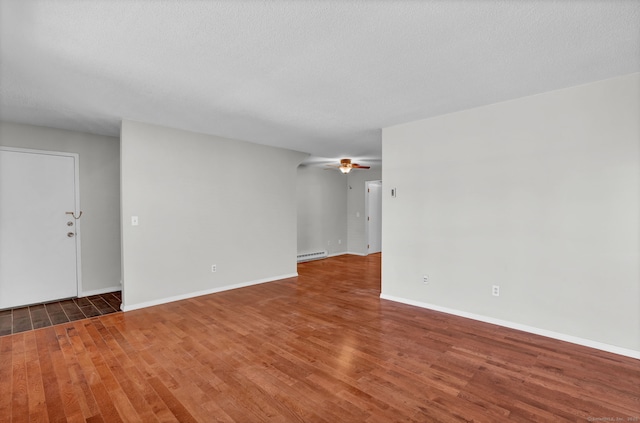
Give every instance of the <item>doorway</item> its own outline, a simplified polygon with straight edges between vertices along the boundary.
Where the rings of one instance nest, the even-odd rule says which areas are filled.
[[[367,218],[366,226],[367,244],[367,254],[381,252],[382,248],[382,234],[382,183],[381,179],[376,181],[367,181],[366,184],[366,210],[365,210]]]
[[[79,173],[77,154],[6,148],[2,147],[0,151],[0,309],[10,308],[78,296],[81,284],[80,266]]]

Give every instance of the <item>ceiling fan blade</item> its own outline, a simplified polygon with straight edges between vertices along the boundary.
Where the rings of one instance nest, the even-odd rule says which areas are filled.
[[[352,164],[352,167],[355,168],[366,169],[370,169],[370,166],[362,166],[358,164],[354,164],[356,163]]]

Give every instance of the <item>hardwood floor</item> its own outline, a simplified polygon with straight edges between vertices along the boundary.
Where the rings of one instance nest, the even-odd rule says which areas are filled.
[[[517,331],[379,299],[380,256],[342,256],[299,265],[299,277],[201,297],[125,313],[117,313],[16,334],[0,338],[0,422],[47,421],[98,422],[217,422],[380,422],[403,421],[431,422],[568,421],[637,421],[640,417],[640,361]]]

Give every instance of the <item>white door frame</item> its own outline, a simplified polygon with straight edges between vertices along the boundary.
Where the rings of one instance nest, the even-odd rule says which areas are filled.
[[[15,152],[35,154],[70,157],[74,159],[74,184],[75,208],[74,212],[77,216],[80,212],[79,158],[79,154],[75,153],[50,151],[33,149],[6,147],[0,146],[0,150]],[[75,296],[79,296],[82,292],[81,256],[81,219],[77,219],[75,222],[76,259],[77,291]]]
[[[382,180],[372,180],[368,181],[365,181],[365,216],[368,217],[369,215],[369,197],[368,193],[370,188],[370,184],[377,184],[382,185]],[[369,234],[369,224],[368,220],[365,220],[365,240],[367,244],[365,256],[369,254],[369,247],[370,243]]]

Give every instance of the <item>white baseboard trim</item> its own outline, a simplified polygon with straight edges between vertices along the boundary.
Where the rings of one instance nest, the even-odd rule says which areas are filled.
[[[79,293],[78,297],[84,297],[103,294],[117,291],[121,291],[122,287],[121,285],[117,285],[119,286],[115,286],[104,288],[88,291],[84,291],[80,293]]]
[[[128,305],[122,305],[121,308],[125,312],[139,309],[168,303],[172,302],[196,297],[245,287],[299,276],[297,272],[290,274],[282,275],[269,278],[260,279],[242,283],[213,288],[211,289],[193,292],[170,297],[139,303]]]
[[[365,253],[353,252],[345,252],[344,254],[354,255],[361,256],[366,256],[369,255]]]
[[[380,298],[436,311],[497,325],[555,339],[612,353],[637,359],[640,359],[640,351],[632,350],[591,340],[551,331],[517,323],[476,314],[422,302],[380,293]]]

